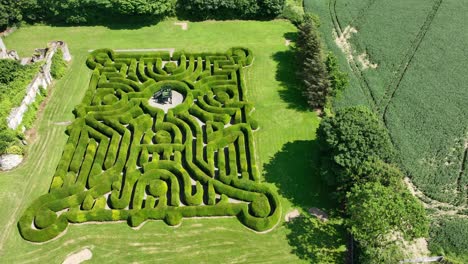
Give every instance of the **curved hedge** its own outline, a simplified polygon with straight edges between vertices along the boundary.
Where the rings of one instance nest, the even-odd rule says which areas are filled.
[[[195,53],[175,52],[172,57],[166,52],[136,53],[118,53],[108,49],[96,50],[89,54],[86,63],[93,72],[88,89],[81,104],[75,108],[76,119],[67,129],[69,138],[52,181],[49,193],[38,198],[25,212],[18,224],[21,235],[27,240],[37,242],[46,241],[55,237],[65,230],[69,223],[79,223],[91,221],[127,221],[130,226],[137,226],[148,220],[162,220],[172,226],[179,225],[186,217],[235,216],[246,226],[259,232],[272,228],[280,220],[281,208],[277,194],[260,182],[255,160],[252,129],[258,128],[256,122],[250,116],[253,106],[245,100],[245,85],[243,81],[243,68],[253,62],[252,52],[247,48],[235,47],[224,53]],[[184,97],[183,102],[165,112],[149,103],[153,95],[167,85]]]

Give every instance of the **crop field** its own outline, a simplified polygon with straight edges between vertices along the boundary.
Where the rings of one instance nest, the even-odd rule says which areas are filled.
[[[344,257],[345,243],[342,220],[333,216],[334,203],[330,202],[317,171],[318,156],[314,139],[319,120],[315,113],[305,111],[295,87],[294,61],[289,58],[290,48],[284,45],[286,35],[295,33],[295,27],[285,20],[267,22],[241,21],[190,23],[187,31],[167,21],[151,26],[128,27],[124,25],[74,27],[26,26],[4,39],[7,46],[25,56],[52,40],[65,40],[74,58],[65,76],[56,83],[33,131],[29,132],[30,144],[25,162],[15,170],[0,174],[0,258],[8,263],[60,263],[70,254],[87,247],[92,251],[92,259],[87,262],[190,263],[218,262],[223,263],[265,262],[272,263],[339,262]],[[148,99],[165,83],[195,104],[189,108],[183,103],[164,114],[148,106]],[[140,62],[141,55],[130,58],[133,53],[96,53],[89,60],[89,51],[103,49],[175,49],[172,66],[162,67],[162,59],[167,60],[167,53],[152,53],[153,66]],[[304,212],[311,207],[322,208],[330,213],[331,219],[326,224],[316,220],[284,222],[285,215],[294,208]],[[136,63],[149,74],[166,75],[160,80],[132,83],[145,76],[133,71]],[[107,190],[97,190],[96,174],[111,184]],[[171,80],[170,73],[180,72],[192,73],[180,80]],[[187,84],[198,73],[204,81],[192,87]],[[167,176],[160,179],[149,176],[156,170]],[[103,156],[105,143],[115,146]],[[205,62],[200,63],[199,59],[212,61],[213,73]],[[135,188],[137,196],[128,197],[130,188]],[[121,171],[132,181],[122,182]],[[117,77],[126,85],[112,84]],[[208,89],[203,83],[217,82]],[[224,146],[224,151],[216,151],[217,145]],[[123,101],[128,102],[126,108],[118,104]],[[46,242],[31,243],[27,239]],[[138,181],[132,176],[141,175]],[[120,162],[126,156],[127,163]],[[246,47],[240,50],[231,47]]]
[[[394,143],[400,154],[402,165],[418,188],[430,198],[456,206],[466,206],[467,198],[467,174],[465,165],[468,136],[468,113],[465,108],[468,97],[466,67],[468,33],[462,28],[468,7],[459,1],[449,0],[437,0],[387,1],[373,0],[351,1],[342,0],[316,1],[305,1],[306,10],[320,14],[323,21],[321,28],[327,45],[340,54],[342,62],[351,74],[351,84],[349,88],[336,103],[337,106],[364,104],[369,106],[381,114],[390,132]],[[336,46],[334,32],[348,34],[347,42],[352,47],[348,50]],[[349,65],[345,65],[346,57],[348,57]]]

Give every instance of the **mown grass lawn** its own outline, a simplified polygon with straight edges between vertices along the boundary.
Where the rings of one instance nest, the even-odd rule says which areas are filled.
[[[140,263],[237,263],[241,262],[290,263],[305,261],[317,263],[327,258],[342,259],[344,247],[343,230],[340,219],[330,221],[328,225],[320,224],[312,225],[307,220],[286,224],[282,222],[271,232],[259,235],[247,229],[235,219],[184,219],[180,227],[172,228],[160,221],[149,221],[139,230],[133,230],[125,223],[71,225],[63,236],[44,244],[33,244],[21,239],[16,224],[19,217],[35,198],[47,192],[67,138],[64,127],[60,122],[73,120],[72,110],[82,99],[91,73],[84,63],[89,50],[100,48],[125,49],[152,48],[173,48],[191,51],[225,51],[232,46],[244,46],[252,49],[255,57],[253,65],[247,72],[248,100],[254,103],[256,110],[254,114],[261,128],[255,135],[258,161],[265,180],[276,186],[282,198],[284,216],[293,207],[305,210],[310,207],[318,207],[331,211],[335,205],[327,200],[327,191],[320,181],[317,171],[317,149],[314,141],[319,119],[314,113],[307,111],[298,91],[294,71],[295,67],[292,55],[285,43],[284,37],[295,33],[295,27],[287,21],[276,20],[268,22],[248,21],[206,22],[190,23],[187,32],[173,25],[173,21],[165,21],[156,25],[131,28],[119,25],[70,27],[32,26],[23,27],[4,40],[8,48],[17,50],[21,56],[29,56],[36,48],[45,46],[48,41],[62,40],[68,43],[73,59],[66,76],[55,84],[48,103],[35,127],[35,139],[30,145],[26,161],[14,171],[0,174],[0,258],[7,263],[61,263],[68,254],[89,246],[93,253],[90,263],[127,263],[133,261]]]

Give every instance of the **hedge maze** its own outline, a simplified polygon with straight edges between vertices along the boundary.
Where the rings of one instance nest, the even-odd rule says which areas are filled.
[[[25,211],[18,224],[19,230],[24,239],[35,242],[47,241],[57,236],[66,229],[69,223],[80,223],[94,221],[126,221],[135,228],[147,220],[164,220],[169,226],[179,225],[184,217],[236,216],[242,224],[256,231],[270,230],[279,220],[281,211],[277,194],[265,185],[260,183],[255,160],[252,132],[257,129],[257,123],[249,117],[254,107],[245,100],[246,88],[243,81],[243,68],[251,64],[253,59],[251,51],[243,48],[233,48],[224,53],[188,53],[182,52],[120,53],[106,49],[96,50],[88,56],[87,65],[93,71],[89,86],[82,103],[75,108],[76,119],[67,129],[69,138],[47,194],[40,197]],[[149,101],[155,92],[166,87],[183,94],[183,102],[167,112],[149,105]]]

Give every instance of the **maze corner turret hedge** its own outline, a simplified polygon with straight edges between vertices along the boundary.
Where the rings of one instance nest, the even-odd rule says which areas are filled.
[[[69,223],[80,223],[94,221],[127,221],[133,228],[148,220],[162,220],[172,226],[180,224],[183,218],[226,216],[237,217],[242,224],[256,231],[263,231],[273,228],[281,217],[281,208],[277,194],[260,181],[256,165],[253,134],[258,125],[250,116],[254,106],[247,102],[243,70],[253,62],[252,52],[245,48],[233,48],[224,53],[150,52],[115,52],[109,49],[95,50],[89,56],[85,64],[93,71],[86,94],[74,111],[76,118],[66,131],[69,137],[52,181],[49,192],[33,202],[20,219],[18,224],[19,230],[24,239],[35,242],[47,241],[57,236],[65,230]],[[155,93],[165,87],[179,93],[184,97],[180,103],[166,112],[149,103]]]

